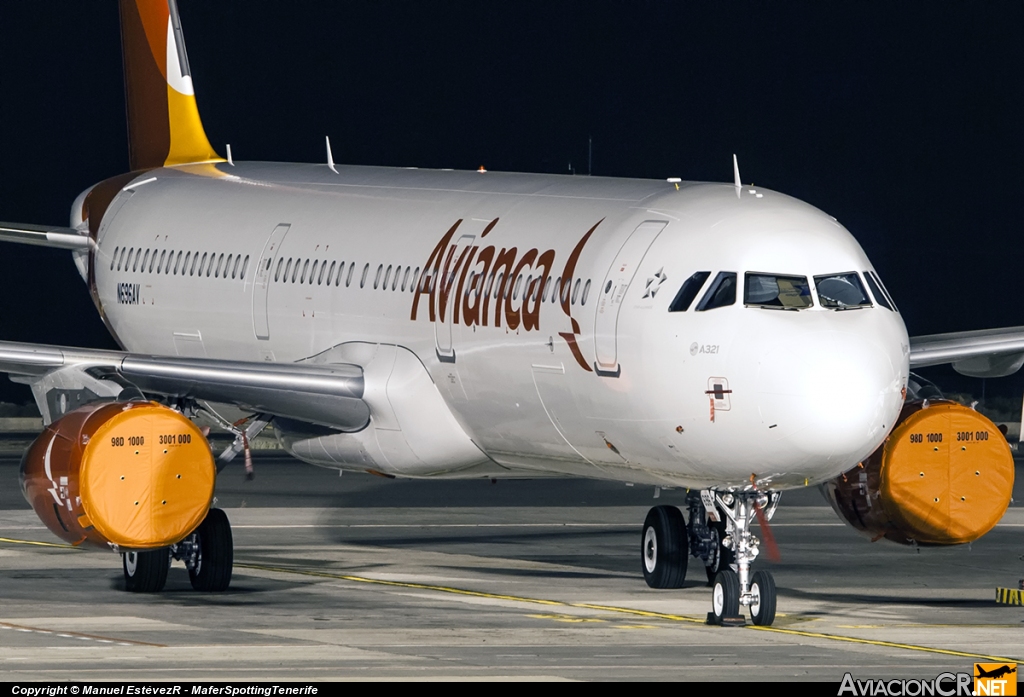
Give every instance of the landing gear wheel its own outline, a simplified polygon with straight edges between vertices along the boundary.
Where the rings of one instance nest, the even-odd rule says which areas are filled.
[[[673,506],[656,506],[649,511],[644,524],[641,545],[642,568],[646,582],[650,587],[664,589],[681,587],[685,579],[688,557],[688,535],[685,520],[680,510]]]
[[[210,592],[219,592],[227,589],[231,580],[233,561],[233,541],[229,522],[225,513],[219,509],[210,509],[206,517],[191,537],[196,550],[194,562],[189,568],[190,581],[195,590]]]
[[[708,581],[708,586],[712,586],[719,570],[730,568],[735,562],[735,554],[733,550],[727,549],[721,544],[726,535],[726,523],[723,521],[715,522],[709,523],[709,528],[715,541],[715,550],[709,558],[706,566],[706,570]]]
[[[740,596],[738,575],[730,569],[723,569],[717,573],[713,584],[712,599],[712,624],[722,625],[725,618],[736,617],[739,613],[739,604]]]
[[[770,626],[774,622],[776,611],[776,587],[772,574],[764,570],[758,570],[753,575],[750,585],[752,600],[750,607],[751,619],[755,625],[764,626]]]
[[[143,593],[155,593],[160,591],[164,588],[167,578],[170,561],[168,549],[159,549],[150,551],[130,551],[122,554],[122,564],[125,582],[125,589],[130,592]]]

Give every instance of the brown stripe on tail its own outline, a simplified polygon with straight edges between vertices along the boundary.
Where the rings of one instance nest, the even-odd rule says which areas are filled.
[[[119,0],[120,9],[129,136],[130,166],[133,171],[178,164],[214,161],[223,161],[211,146],[203,128],[196,103],[175,0]]]

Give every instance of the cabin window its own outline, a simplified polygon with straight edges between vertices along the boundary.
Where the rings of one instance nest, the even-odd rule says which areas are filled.
[[[147,249],[143,256],[142,262],[140,266],[140,271],[144,273],[146,270],[146,266],[148,262],[150,256],[151,250]]]
[[[401,274],[402,267],[400,265],[396,268],[394,278],[393,278],[391,290],[393,291],[397,290],[399,282],[399,278]]]
[[[157,250],[152,250],[152,254],[149,257],[148,273],[153,273],[154,269],[154,265],[157,260]]]
[[[887,294],[883,292],[880,280],[870,271],[865,271],[865,277],[876,302],[883,307],[891,311],[895,311],[895,307]]]
[[[581,285],[581,279],[576,279],[573,290],[572,297],[572,304],[575,305],[578,297]]]
[[[194,274],[199,256],[198,251],[196,254],[192,255],[192,260],[189,272],[190,277]]]
[[[161,253],[159,260],[159,263],[156,264],[156,272],[157,274],[161,273],[161,270],[164,265],[166,259],[167,251],[163,250]]]
[[[858,275],[854,272],[843,273],[814,277],[814,282],[819,302],[822,307],[834,309],[851,309],[871,306],[871,302]]]
[[[553,284],[551,298],[552,303],[556,303],[558,302],[561,284],[561,277],[558,277]]]
[[[181,267],[181,263],[183,255],[183,252],[179,250],[177,253],[176,258],[174,265],[173,271],[174,275],[178,275],[179,267]]]
[[[411,280],[410,287],[410,291],[416,292],[417,288],[417,284],[419,280],[420,276],[420,271],[419,267],[416,267]]]
[[[319,260],[313,260],[312,265],[308,279],[309,284],[312,285],[316,278],[319,265]]]
[[[293,258],[288,258],[287,262],[286,262],[284,271],[283,276],[283,282],[288,282],[289,276],[290,276],[293,264]]]
[[[327,286],[331,284],[333,278],[335,278],[335,272],[337,265],[337,261],[332,261],[330,266],[327,272],[326,279]]]
[[[572,283],[572,279],[568,278],[563,280],[561,291],[561,301],[563,305],[568,305],[570,300],[570,294]]]
[[[317,285],[322,285],[323,283],[325,274],[327,270],[327,261],[323,260],[320,265],[320,268],[317,280]],[[330,279],[328,275],[328,284]]]
[[[352,280],[355,267],[355,263],[351,261],[349,268],[345,283],[346,287],[350,287],[349,286]]]
[[[389,282],[393,267],[389,265],[384,276],[383,285],[383,289],[386,290]]]
[[[276,283],[279,279],[284,261],[284,257],[279,258],[277,266],[275,270],[275,274],[274,279]]]
[[[305,283],[310,264],[310,260],[306,259],[303,264],[301,273],[299,277],[299,284]]]
[[[366,263],[364,267],[362,275],[360,281],[360,288],[364,288],[368,275],[370,267],[370,263]]]
[[[126,250],[127,249],[123,248],[121,250],[120,257],[118,260],[118,270],[120,271],[122,268],[122,262],[123,262],[126,255]]]
[[[698,271],[686,280],[680,288],[669,307],[669,312],[683,312],[687,311],[711,274],[707,271]]]
[[[401,291],[405,291],[407,287],[411,275],[412,267],[406,267],[405,270],[401,285]]]
[[[732,272],[720,272],[715,278],[709,289],[705,294],[697,308],[697,311],[705,311],[733,305],[736,300],[737,273]]]
[[[241,255],[234,256],[234,262],[231,266],[231,278],[233,279],[237,278],[238,272],[239,267],[241,259]],[[231,259],[229,255],[229,263]]]
[[[246,273],[249,260],[249,255],[246,255],[243,261],[242,266],[240,273],[240,280],[244,280]],[[269,259],[268,264],[269,266]]]
[[[581,300],[581,305],[585,305],[588,298],[591,285],[591,281],[589,278],[585,283]]]
[[[378,289],[381,278],[383,271],[383,264],[379,265],[375,276],[373,288]]]
[[[115,247],[114,253],[113,254],[111,258],[111,263],[110,268],[111,272],[114,268],[117,258],[119,250],[119,247]]]

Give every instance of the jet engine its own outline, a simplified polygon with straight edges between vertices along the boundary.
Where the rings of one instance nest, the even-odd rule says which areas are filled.
[[[164,547],[181,541],[203,522],[212,501],[216,470],[209,444],[196,425],[177,411],[153,402],[93,402],[72,411],[48,426],[26,451],[21,464],[21,483],[23,494],[41,520],[56,536],[74,545],[87,543],[123,550],[143,550]]]
[[[972,542],[990,531],[1001,518],[1009,505],[1014,481],[1014,464],[1010,448],[1004,436],[990,420],[972,409],[951,401],[926,399],[906,403],[896,426],[883,444],[857,467],[822,485],[822,489],[835,511],[852,526],[876,540],[882,538],[902,544],[951,545]]]

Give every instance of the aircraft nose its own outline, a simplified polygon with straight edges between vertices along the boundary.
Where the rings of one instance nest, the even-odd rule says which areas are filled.
[[[903,379],[899,346],[891,347],[867,340],[856,334],[838,331],[817,331],[767,349],[761,357],[758,374],[758,398],[762,421],[769,432],[769,439],[781,448],[780,455],[796,459],[788,465],[801,464],[834,470],[840,464],[852,467],[873,451],[886,435],[901,407]]]

